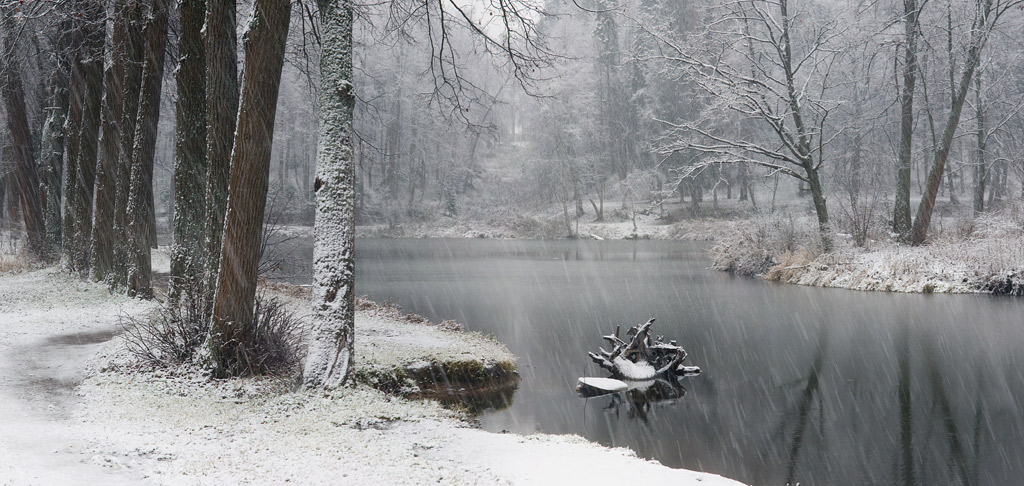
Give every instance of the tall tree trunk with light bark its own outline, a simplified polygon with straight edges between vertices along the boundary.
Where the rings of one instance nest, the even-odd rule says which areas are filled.
[[[145,46],[141,88],[139,96],[137,120],[135,130],[128,198],[127,219],[129,249],[128,254],[128,295],[147,297],[152,296],[151,281],[152,276],[150,235],[151,209],[147,195],[152,192],[152,178],[160,105],[169,10],[166,0],[154,0],[144,30]]]
[[[212,308],[212,296],[217,284],[217,277],[220,265],[221,243],[227,204],[229,178],[238,104],[237,54],[235,0],[207,0],[205,13],[204,42],[206,58],[206,151],[207,171],[205,187],[205,221],[204,225],[205,293],[208,297],[206,309]]]
[[[182,289],[197,289],[194,280],[202,276],[204,264],[203,257],[205,205],[206,161],[206,104],[205,81],[206,71],[205,50],[201,33],[205,11],[205,0],[182,0],[179,4],[180,32],[178,43],[179,61],[175,78],[177,87],[175,157],[174,176],[174,199],[173,244],[171,255],[171,278],[169,286],[169,296],[173,300],[178,298]]]
[[[355,170],[353,155],[352,119],[354,106],[353,67],[353,7],[349,0],[321,0],[319,6],[322,27],[321,48],[321,86],[317,168],[314,190],[316,197],[316,212],[314,226],[314,251],[313,326],[302,380],[309,387],[335,387],[344,383],[352,366],[354,335],[354,296]]]
[[[228,206],[225,220],[220,268],[214,302],[210,335],[207,344],[215,376],[226,376],[255,371],[249,365],[259,252],[269,181],[270,162],[275,116],[290,15],[290,0],[256,0],[243,40],[245,63],[230,176]]]

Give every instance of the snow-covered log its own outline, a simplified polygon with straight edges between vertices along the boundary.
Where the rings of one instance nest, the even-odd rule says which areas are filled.
[[[618,327],[613,335],[602,336],[614,346],[611,352],[600,348],[598,353],[588,353],[592,360],[603,368],[611,372],[616,379],[638,381],[651,380],[664,373],[675,373],[687,355],[686,351],[674,341],[664,342],[662,336],[652,339],[650,331],[654,318],[638,326],[631,327],[627,334],[630,338],[629,343],[619,338],[619,331]]]

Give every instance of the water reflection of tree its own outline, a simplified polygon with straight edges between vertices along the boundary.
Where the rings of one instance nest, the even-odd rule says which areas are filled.
[[[778,434],[783,434],[792,423],[793,427],[787,451],[786,479],[782,484],[797,484],[796,478],[800,455],[806,443],[806,432],[809,424],[814,403],[818,403],[819,425],[819,435],[824,437],[824,403],[820,393],[820,376],[828,349],[829,334],[828,326],[822,325],[819,329],[816,350],[806,377],[802,380],[804,387],[799,396],[798,400],[794,403],[795,413],[788,413],[788,408],[783,414],[778,430]]]
[[[942,453],[934,449],[926,450],[924,455],[915,443],[911,361],[912,357],[910,333],[907,325],[902,325],[897,344],[898,378],[897,388],[898,392],[900,434],[898,483],[908,486],[916,486],[940,481],[967,486],[980,484],[982,430],[986,421],[986,415],[983,398],[984,378],[979,371],[975,380],[979,388],[975,394],[971,441],[962,433],[945,382],[946,371],[941,368],[941,362],[934,336],[927,334],[920,340],[927,376],[927,383],[931,393],[931,401],[924,431],[923,444],[933,444],[932,433],[936,425],[940,426],[941,442],[948,446],[948,457],[944,460],[935,456]],[[946,469],[930,467],[933,462],[947,465]]]
[[[900,478],[905,486],[913,486],[917,485],[914,465],[913,422],[910,357],[910,342],[908,325],[904,322],[901,327],[896,351],[898,364],[898,376],[897,393],[899,405],[900,445]]]
[[[967,486],[980,484],[980,463],[981,431],[985,418],[981,389],[975,395],[975,408],[973,428],[973,449],[969,457],[965,438],[961,436],[960,430],[945,384],[939,365],[939,358],[933,337],[929,335],[923,340],[923,349],[930,387],[935,401],[932,408],[933,414],[937,414],[949,446],[949,463],[960,484]],[[984,381],[982,376],[978,376],[979,388],[983,387]],[[972,459],[973,465],[967,462]]]

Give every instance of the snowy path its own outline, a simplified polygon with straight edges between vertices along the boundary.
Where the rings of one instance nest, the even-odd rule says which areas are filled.
[[[50,270],[15,276],[6,276],[0,288],[0,438],[0,485],[102,484],[107,485],[144,484],[141,477],[124,470],[114,470],[95,452],[88,438],[79,434],[71,417],[78,402],[74,388],[83,379],[85,364],[102,342],[109,340],[116,327],[116,317],[122,304],[140,305],[110,296],[99,286],[77,283]],[[72,314],[64,309],[75,309]]]

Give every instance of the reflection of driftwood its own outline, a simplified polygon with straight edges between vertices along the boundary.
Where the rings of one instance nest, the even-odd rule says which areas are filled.
[[[592,360],[603,368],[611,372],[615,378],[634,381],[652,380],[666,373],[682,373],[686,370],[680,365],[688,353],[674,341],[664,342],[660,336],[653,340],[650,335],[650,329],[655,319],[652,318],[644,324],[630,328],[628,332],[631,341],[627,342],[619,338],[619,331],[617,327],[615,334],[602,337],[614,346],[611,352],[601,349],[599,353],[588,353]]]
[[[607,412],[611,412],[618,416],[624,408],[627,418],[636,419],[648,424],[648,415],[655,406],[666,406],[674,404],[685,396],[686,390],[679,382],[677,376],[667,374],[653,380],[638,382],[630,382],[631,388],[624,393],[611,395],[607,405],[603,407]]]

